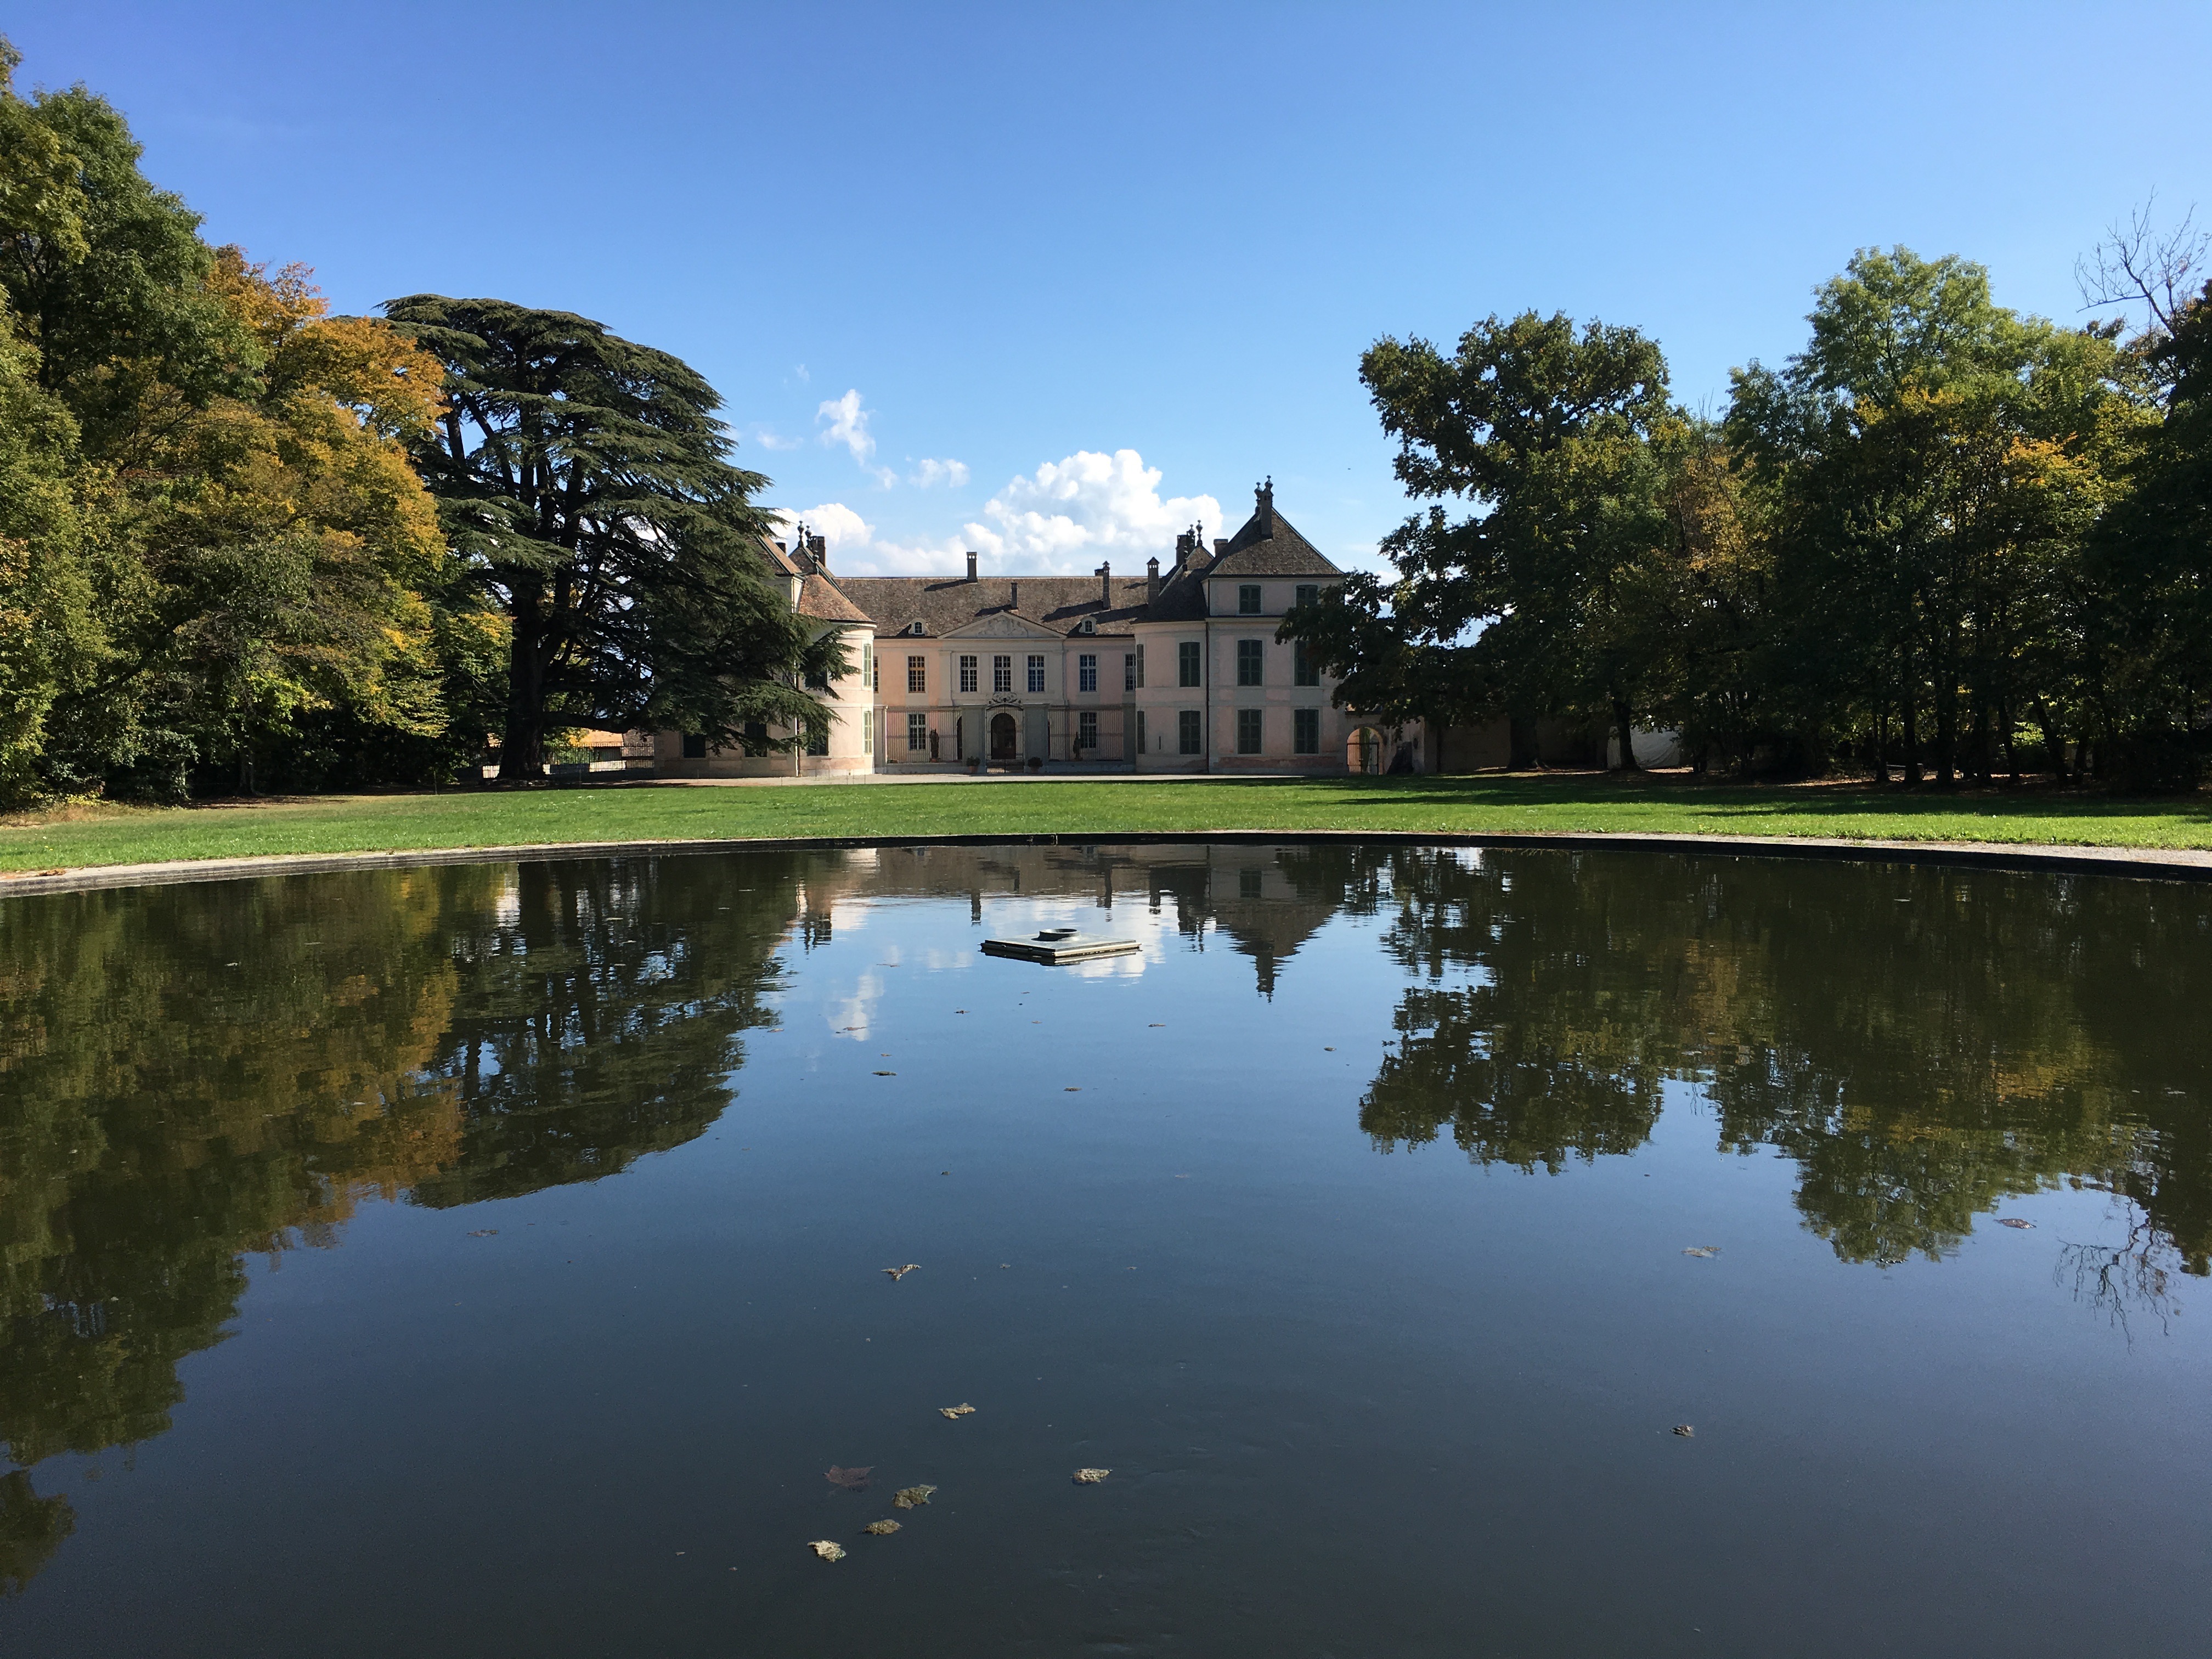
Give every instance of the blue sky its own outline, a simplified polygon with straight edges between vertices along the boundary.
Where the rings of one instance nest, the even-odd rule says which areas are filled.
[[[965,547],[1007,571],[1135,569],[1194,517],[1227,534],[1270,473],[1281,509],[1341,564],[1360,565],[1407,508],[1356,373],[1360,349],[1384,332],[1449,341],[1484,314],[1533,308],[1638,325],[1663,344],[1683,401],[1717,407],[1731,366],[1796,350],[1813,289],[1862,246],[1897,244],[1984,261],[2002,303],[2072,319],[2075,258],[2154,191],[2169,216],[2212,198],[2212,7],[2199,5],[864,6],[125,3],[18,2],[0,25],[25,54],[19,85],[86,82],[122,108],[146,147],[145,168],[258,259],[307,262],[342,311],[416,291],[492,295],[581,313],[693,362],[721,390],[744,459],[775,480],[769,501],[828,528],[840,570],[952,570]]]

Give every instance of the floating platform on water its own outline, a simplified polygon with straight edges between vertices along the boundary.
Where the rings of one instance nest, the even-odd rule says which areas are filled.
[[[1085,934],[1073,928],[1049,928],[1025,939],[993,939],[983,941],[984,953],[1055,965],[1135,952],[1141,947],[1136,940],[1107,939]]]

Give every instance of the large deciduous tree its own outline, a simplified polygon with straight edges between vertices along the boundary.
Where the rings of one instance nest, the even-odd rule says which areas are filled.
[[[1466,332],[1449,357],[1425,340],[1382,339],[1364,354],[1360,372],[1386,429],[1400,441],[1395,470],[1410,495],[1433,502],[1384,540],[1399,579],[1348,582],[1340,596],[1286,619],[1284,631],[1349,682],[1346,699],[1434,719],[1510,708],[1602,718],[1618,734],[1623,766],[1634,766],[1631,728],[1662,696],[1665,631],[1654,625],[1651,566],[1669,542],[1655,438],[1674,421],[1660,349],[1634,330],[1527,313],[1506,321],[1492,316]],[[1455,519],[1442,502],[1455,497],[1477,509]]]
[[[415,453],[424,479],[439,500],[446,538],[477,590],[505,616],[509,631],[501,778],[538,776],[548,732],[580,725],[622,729],[649,721],[757,748],[744,729],[776,725],[799,734],[822,730],[825,713],[798,684],[803,675],[843,664],[834,635],[817,640],[769,579],[760,550],[769,521],[753,500],[768,480],[733,465],[716,392],[676,356],[630,342],[580,316],[491,300],[416,295],[387,303],[385,314],[443,362],[447,414]]]

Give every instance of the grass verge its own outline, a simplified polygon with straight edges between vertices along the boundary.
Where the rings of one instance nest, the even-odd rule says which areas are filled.
[[[621,840],[955,834],[1110,836],[1136,831],[1635,832],[1982,842],[2155,848],[2212,848],[2212,805],[2204,798],[2134,802],[2062,791],[1909,789],[1863,785],[1725,786],[1666,776],[1618,779],[1599,775],[1137,781],[1085,780],[722,788],[651,785],[313,798],[159,809],[79,809],[0,823],[0,870],[17,871],[276,854],[358,852]]]

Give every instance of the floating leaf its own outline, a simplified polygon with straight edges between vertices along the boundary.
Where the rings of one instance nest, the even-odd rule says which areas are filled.
[[[906,1510],[929,1504],[931,1496],[937,1489],[933,1485],[922,1485],[900,1490],[895,1496],[894,1506]]]
[[[808,1546],[822,1560],[834,1562],[845,1558],[846,1551],[834,1540],[813,1540]]]
[[[826,1477],[831,1483],[847,1490],[856,1491],[864,1490],[867,1486],[872,1466],[866,1466],[847,1468],[834,1466],[826,1472]]]
[[[1065,1088],[1063,1091],[1069,1092],[1077,1092],[1081,1091],[1079,1085],[1069,1085]]]
[[[1709,1258],[1716,1256],[1721,1253],[1719,1247],[1686,1247],[1682,1252],[1685,1255],[1703,1258]]]
[[[1076,1484],[1100,1484],[1111,1474],[1110,1469],[1085,1468],[1076,1470],[1073,1478]]]
[[[949,1419],[956,1419],[965,1415],[973,1414],[976,1409],[972,1404],[963,1403],[951,1407],[939,1408],[940,1414]]]
[[[1693,1426],[1686,1424],[1674,1425],[1672,1431],[1674,1436],[1686,1438],[1694,1437],[1695,1432]]]
[[[2021,1230],[2030,1230],[2035,1228],[2036,1223],[2020,1218],[2008,1217],[1999,1218],[1999,1224],[2008,1227]]]
[[[893,1071],[879,1071],[873,1072],[873,1075],[879,1077],[894,1077],[897,1074]]]
[[[498,1229],[480,1229],[471,1231],[466,1235],[471,1237],[486,1237],[495,1236],[498,1233]]]
[[[863,1530],[872,1535],[887,1536],[902,1529],[902,1523],[891,1519],[883,1519],[867,1524]]]
[[[901,1279],[907,1274],[918,1269],[918,1264],[909,1262],[902,1267],[884,1268],[883,1272],[894,1279],[895,1282]]]

